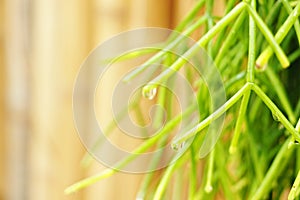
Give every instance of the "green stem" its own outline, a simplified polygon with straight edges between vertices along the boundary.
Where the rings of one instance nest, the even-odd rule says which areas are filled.
[[[236,18],[244,9],[246,4],[242,2],[241,2],[230,12],[223,18],[211,29],[195,44],[186,52],[173,63],[168,69],[161,73],[161,74],[151,81],[143,88],[143,92],[144,94],[148,94],[151,90],[161,83],[167,79],[174,73],[180,69],[191,57],[203,47],[219,32]]]
[[[293,111],[290,103],[288,99],[285,91],[283,85],[279,79],[271,68],[267,68],[266,71],[266,75],[268,76],[269,80],[274,87],[273,87],[277,94],[278,98],[280,101],[283,108],[286,112],[288,117],[292,124],[293,124],[296,122],[296,118]]]
[[[171,144],[176,146],[176,145],[180,144],[185,141],[194,136],[206,127],[211,124],[211,122],[217,119],[236,103],[246,92],[250,90],[253,84],[249,83],[247,83],[233,96],[222,106],[204,120],[193,128],[185,133],[183,136],[176,138]]]
[[[299,20],[297,19],[294,24],[294,28],[298,39],[298,43],[300,46],[300,27]],[[281,0],[282,2],[282,3],[286,9],[289,15],[290,14],[293,12],[293,9],[290,4],[287,0]]]
[[[179,166],[175,172],[174,172],[172,176],[172,180],[169,181],[169,183],[172,183],[172,188],[170,190],[172,193],[172,200],[182,200],[183,193],[186,191],[182,190],[182,184],[185,180],[184,179],[184,175],[185,175],[180,168]],[[166,191],[168,188],[168,186],[166,186]],[[166,193],[165,191],[164,193]],[[165,197],[164,195],[163,197]]]
[[[217,55],[215,59],[215,63],[218,68],[219,66],[221,61],[224,57],[231,45],[235,39],[240,28],[244,21],[246,16],[246,12],[243,12],[237,19],[230,31],[222,45],[220,50],[219,50]]]
[[[141,126],[145,126],[147,123],[145,119],[143,118],[145,117],[142,112],[142,108],[140,107],[143,107],[139,104],[136,104],[138,105],[134,108],[136,109],[133,109],[133,114],[135,114],[136,118],[136,123],[140,125]],[[142,133],[140,133],[143,138],[145,138],[149,137],[149,134],[147,129],[141,129],[140,132]]]
[[[217,23],[216,23],[214,27],[207,32],[197,43],[200,47],[204,47],[213,37],[223,29],[230,23],[237,18],[239,14],[243,11],[246,5],[245,3],[241,2],[236,6],[225,16]]]
[[[142,184],[140,188],[141,188],[137,196],[137,199],[144,199],[147,192],[147,190],[151,184],[151,183],[154,178],[155,172],[151,172],[147,174],[146,173],[144,180],[143,178]],[[155,155],[155,156],[151,162],[150,164],[150,168],[153,169],[157,167],[159,163],[162,158],[163,154],[162,150],[159,154]],[[164,138],[159,141],[158,147],[164,147],[167,141],[168,137],[167,134]]]
[[[165,108],[166,98],[167,92],[167,88],[165,87],[160,87],[158,92],[157,103],[161,108],[157,109],[157,112],[156,110],[155,115],[153,123],[154,128],[156,129],[161,127],[163,122],[164,122],[165,113],[165,109],[162,108]]]
[[[227,90],[231,89],[232,86],[239,83],[240,82],[244,81],[244,79],[246,76],[246,72],[244,71],[241,72],[232,77],[228,80],[226,81],[224,86],[226,91],[229,91]]]
[[[192,144],[190,148],[190,153],[191,165],[190,174],[189,191],[189,199],[193,199],[196,192],[197,184],[197,165],[195,152],[195,148],[193,144]]]
[[[293,11],[289,16],[283,25],[280,27],[275,36],[275,41],[279,44],[281,43],[288,33],[293,25],[294,25],[300,14],[300,1]],[[262,66],[264,68],[263,66],[265,66],[272,55],[273,53],[273,51],[271,47],[267,47],[261,54],[258,58],[257,60],[257,64],[258,66]],[[289,66],[290,65],[282,65],[283,68],[285,68]]]
[[[249,52],[248,59],[247,76],[247,82],[254,82],[254,72],[255,64],[256,46],[256,27],[255,22],[252,16],[249,16]],[[255,0],[252,0],[251,5],[254,8],[252,9],[256,9],[256,5]]]
[[[207,193],[211,193],[213,189],[212,182],[212,178],[214,165],[215,149],[213,149],[210,154],[209,157],[208,170],[207,174],[207,178],[205,186],[205,192]]]
[[[205,2],[205,0],[199,0],[195,6],[193,8],[187,15],[180,23],[175,29],[175,31],[181,32],[187,25],[189,23],[193,20]]]
[[[216,148],[215,149],[217,152],[215,156],[216,156],[216,166],[218,177],[218,182],[220,182],[220,184],[221,188],[224,193],[224,199],[229,199],[227,200],[235,199],[239,199],[237,196],[236,192],[232,190],[232,183],[231,181],[232,175],[228,173],[228,172],[225,166],[227,165],[227,159],[226,154],[227,156],[227,151],[225,151],[223,146],[220,142],[216,144]]]
[[[253,85],[252,89],[262,100],[271,111],[273,114],[283,125],[293,136],[299,143],[300,140],[300,135],[298,131],[296,131],[292,124],[291,124],[278,108],[272,101],[257,85]]]
[[[296,131],[300,132],[300,117],[298,121],[295,129],[296,129]]]
[[[125,107],[118,113],[117,114],[115,120],[111,120],[107,126],[106,128],[105,126],[104,132],[106,137],[110,137],[108,136],[117,128],[116,121],[119,122],[121,122],[128,113],[128,109],[131,113],[132,110],[138,106],[139,97],[136,100],[128,104],[129,108]],[[81,161],[81,165],[85,168],[86,168],[91,164],[94,159],[90,154],[89,152],[86,152]],[[101,145],[105,141],[105,137],[99,137],[99,139],[98,137],[93,145],[92,144],[91,152],[95,152]]]
[[[278,178],[278,176],[282,173],[280,173],[282,169],[285,165],[286,163],[289,159],[293,151],[293,149],[288,149],[289,139],[287,139],[276,156],[264,179],[259,188],[257,189],[255,194],[254,195],[251,199],[252,200],[259,200],[263,199],[266,194],[271,190],[272,186],[272,182]]]
[[[298,59],[300,56],[300,49],[298,49],[296,50],[288,56],[288,60],[289,59],[291,63]]]
[[[212,13],[213,9],[213,5],[214,1],[208,0],[206,0],[206,8],[207,24],[207,29],[208,31],[213,28],[214,23],[213,20]],[[210,41],[207,46],[207,52],[210,57],[212,57],[212,42],[214,41]]]
[[[227,30],[225,29],[223,29],[219,34],[215,41],[214,45],[213,46],[213,57],[215,57],[218,52],[219,52],[221,44],[223,43],[226,38],[227,40],[226,34],[227,36]],[[225,13],[224,13],[225,15],[235,6],[236,2],[236,0],[228,0],[226,3]],[[217,20],[219,20],[223,17],[219,17],[219,19]],[[213,16],[213,18],[216,18],[216,16]],[[244,11],[243,13],[245,13]]]
[[[166,124],[164,128],[158,133],[153,137],[149,139],[137,148],[127,157],[122,160],[113,167],[115,168],[110,168],[103,171],[95,175],[82,180],[70,186],[65,190],[65,194],[69,194],[84,188],[110,176],[114,174],[133,160],[139,156],[139,154],[143,153],[144,152],[156,143],[161,137],[170,132],[173,128],[177,126],[183,117],[184,118],[193,112],[196,106],[197,105],[192,105],[181,114],[177,115],[176,117]]]
[[[247,130],[249,130],[247,134],[245,134],[247,138],[245,139],[248,141],[249,147],[249,151],[250,157],[251,157],[253,162],[256,180],[256,182],[260,183],[263,180],[264,176],[264,166],[263,168],[264,163],[260,162],[259,159],[259,150],[258,145],[254,140],[253,136],[255,135],[255,132],[251,130],[253,129],[250,127],[249,128],[249,123],[245,122],[247,123]]]
[[[276,55],[283,68],[285,68],[289,66],[290,64],[288,59],[284,52],[277,42],[273,35],[267,26],[263,21],[261,18],[253,8],[247,4],[246,4],[247,6],[246,7],[249,13],[253,18],[253,19],[256,23],[256,24],[261,31],[263,35],[264,35],[270,46],[272,48]],[[257,63],[260,64],[262,63]]]
[[[174,163],[169,166],[168,167],[165,172],[158,186],[154,196],[153,199],[154,200],[161,200],[165,190],[166,190],[167,185],[170,180],[172,175],[176,169],[178,169],[181,165],[187,161],[189,157],[188,157],[187,154],[184,155]]]
[[[249,52],[248,59],[247,78],[247,82],[249,82],[253,83],[254,81],[254,77],[255,57],[255,52],[256,44],[255,46],[256,40],[256,28],[255,23],[253,19],[253,17],[249,16]],[[242,124],[244,120],[247,107],[248,104],[251,91],[247,91],[244,95],[241,104],[235,129],[234,130],[234,136],[231,143],[229,150],[230,153],[232,154],[236,152],[238,142],[241,132]],[[252,1],[252,6],[255,10],[256,4],[255,6],[255,1]]]
[[[297,196],[297,190],[299,190],[300,186],[300,171],[299,169],[298,174],[295,180],[288,196],[288,200],[294,200]]]
[[[134,70],[129,74],[124,77],[123,81],[128,82],[144,71],[146,69],[153,64],[157,63],[165,54],[169,52],[172,53],[171,50],[175,47],[181,42],[185,39],[193,32],[203,24],[207,19],[207,17],[206,16],[202,16],[193,24],[186,29],[186,30],[181,33],[180,34],[176,32],[177,33],[177,37],[173,40],[173,38],[171,41],[165,48],[161,49],[156,49],[159,50],[158,53],[157,53],[145,62],[140,66]]]
[[[245,115],[251,92],[250,90],[246,92],[243,97],[242,100],[238,116],[236,124],[234,131],[234,135],[229,149],[229,152],[232,154],[236,152],[237,148],[238,141],[241,133],[242,124],[243,124],[245,117]]]

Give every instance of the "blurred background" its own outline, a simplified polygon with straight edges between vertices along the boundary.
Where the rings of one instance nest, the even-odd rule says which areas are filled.
[[[116,34],[129,29],[148,26],[174,28],[179,21],[192,7],[194,0],[65,0],[0,0],[0,102],[0,200],[44,200],[81,199],[85,200],[100,199],[134,199],[141,175],[136,175],[120,173],[72,195],[65,196],[62,191],[72,183],[103,170],[103,166],[96,162],[90,168],[83,168],[80,163],[85,151],[78,137],[73,123],[72,108],[72,92],[75,79],[81,64],[91,50],[100,43]]]

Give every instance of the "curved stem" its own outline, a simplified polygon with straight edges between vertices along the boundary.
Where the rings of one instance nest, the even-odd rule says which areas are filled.
[[[288,196],[288,200],[293,200],[297,197],[298,193],[297,195],[297,190],[299,190],[300,186],[300,171],[299,169],[298,174],[294,182],[290,192]]]
[[[230,31],[226,38],[221,47],[218,51],[218,53],[215,59],[215,63],[218,68],[219,66],[221,61],[224,57],[230,47],[230,46],[234,40],[237,36],[239,29],[243,23],[245,19],[247,13],[246,12],[242,12],[240,16],[238,17]]]
[[[158,186],[154,196],[153,199],[154,200],[161,200],[165,190],[166,190],[167,185],[171,178],[171,176],[174,172],[177,169],[185,162],[186,162],[189,157],[188,157],[187,154],[184,155],[174,163],[169,166],[168,167],[165,172]]]
[[[238,114],[238,116],[236,124],[234,131],[234,135],[230,146],[229,151],[231,154],[235,153],[237,149],[239,137],[240,137],[242,125],[244,121],[245,117],[245,115],[246,111],[250,96],[251,92],[249,89],[244,95],[241,103],[240,110]]]
[[[299,20],[297,19],[294,24],[295,31],[297,36],[299,45],[300,45],[300,27]],[[289,15],[290,14],[294,11],[293,10],[289,2],[287,1],[289,0],[281,0],[282,2],[282,3],[286,9]]]
[[[283,108],[287,114],[288,117],[292,124],[293,124],[296,122],[296,118],[291,106],[291,105],[288,99],[285,91],[283,85],[279,79],[271,68],[266,68],[266,74],[274,87],[274,89],[276,92],[281,103]]]
[[[256,23],[256,24],[263,34],[271,47],[275,53],[277,57],[283,68],[285,68],[289,66],[290,64],[288,59],[284,52],[277,42],[273,35],[269,29],[258,14],[257,13],[250,5],[246,4],[247,5],[246,7],[249,13],[253,18],[253,19]],[[260,64],[259,62],[258,64]]]
[[[262,100],[271,111],[275,117],[279,118],[278,119],[283,125],[293,136],[299,143],[300,140],[300,135],[299,133],[288,120],[278,108],[272,101],[258,86],[254,85],[253,85],[252,89]]]
[[[160,138],[166,134],[176,126],[177,126],[181,119],[185,117],[193,112],[196,106],[195,105],[191,105],[190,107],[181,114],[177,115],[176,117],[166,124],[164,128],[158,133],[153,137],[149,139],[138,147],[127,157],[122,160],[113,167],[115,168],[110,168],[103,171],[95,175],[82,180],[70,186],[65,190],[65,194],[69,194],[77,191],[95,183],[96,182],[106,178],[109,177],[117,172],[133,160],[139,156],[139,154],[143,153],[144,152],[155,144]]]
[[[299,2],[293,11],[289,16],[285,22],[279,29],[275,35],[275,41],[279,44],[281,43],[290,30],[293,25],[294,25],[300,14],[300,2]],[[268,47],[263,51],[257,60],[257,64],[260,66],[262,66],[266,65],[273,53],[273,51],[271,47]],[[281,63],[283,68],[285,68],[289,66],[290,65],[283,65],[283,63]]]
[[[249,83],[247,83],[233,96],[222,106],[204,120],[200,123],[190,130],[188,131],[180,137],[176,138],[177,139],[173,141],[172,144],[176,146],[176,145],[180,144],[185,141],[194,136],[206,127],[211,124],[211,122],[217,119],[236,103],[246,92],[250,90],[253,84]]]
[[[167,79],[174,73],[180,69],[187,61],[190,58],[203,47],[219,32],[236,18],[244,9],[246,4],[242,2],[241,2],[230,12],[223,18],[211,29],[194,45],[186,52],[173,63],[168,69],[161,73],[161,74],[151,81],[143,89],[143,93],[147,94],[150,91],[158,85]]]
[[[193,8],[180,23],[175,29],[176,31],[180,32],[186,27],[188,23],[190,23],[197,14],[202,7],[205,2],[205,0],[199,0],[195,6]]]
[[[175,47],[182,41],[187,38],[187,37],[204,23],[207,19],[207,17],[205,16],[201,16],[196,22],[190,26],[184,31],[176,36],[178,36],[174,39],[169,39],[171,40],[169,44],[168,44],[162,49],[157,49],[158,51],[157,53],[140,66],[134,70],[129,74],[125,76],[123,80],[124,82],[128,82],[134,78],[142,72],[153,64],[157,63],[165,54],[169,52],[172,53],[171,49],[172,50]],[[170,38],[172,36],[171,34]]]
[[[255,22],[252,16],[249,16],[249,48],[248,59],[247,76],[247,82],[254,82],[254,72],[255,64],[256,46],[256,27]],[[256,9],[256,5],[255,0],[252,0],[251,3],[251,7],[252,5],[253,9]]]
[[[281,169],[282,170],[289,159],[293,151],[293,149],[289,148],[288,149],[289,139],[287,139],[276,156],[264,179],[260,186],[256,191],[256,192],[252,198],[250,199],[253,200],[258,200],[263,199],[264,195],[265,195],[269,192],[272,187],[272,182],[276,179],[277,179],[280,174]]]

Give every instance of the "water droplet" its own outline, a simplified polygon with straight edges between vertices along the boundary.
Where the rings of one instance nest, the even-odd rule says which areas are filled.
[[[172,144],[172,148],[174,151],[178,151],[182,149],[184,147],[185,143],[186,142],[183,142],[179,144],[177,143]]]
[[[272,116],[275,121],[280,121],[277,113],[272,113]]]
[[[213,187],[211,185],[207,185],[206,187],[205,185],[205,192],[207,193],[211,193],[213,191]]]
[[[278,125],[278,129],[281,130],[285,129],[285,128],[282,123],[279,123]]]
[[[144,97],[150,100],[151,100],[156,96],[157,92],[157,88],[152,86],[146,86],[143,88],[143,92],[142,93]]]

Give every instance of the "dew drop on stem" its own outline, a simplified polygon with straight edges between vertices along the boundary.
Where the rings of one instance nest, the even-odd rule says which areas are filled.
[[[213,187],[211,185],[207,185],[205,188],[205,192],[207,193],[211,193],[213,191]]]
[[[272,113],[272,116],[275,121],[280,121],[280,120],[277,113]]]
[[[157,89],[156,87],[150,88],[149,88],[146,86],[143,90],[142,95],[146,98],[150,100],[154,99],[154,97],[155,97],[157,93]]]
[[[182,149],[184,147],[185,143],[186,142],[182,142],[182,143],[177,144],[179,143],[172,144],[172,146],[171,146],[174,151],[178,151]]]

